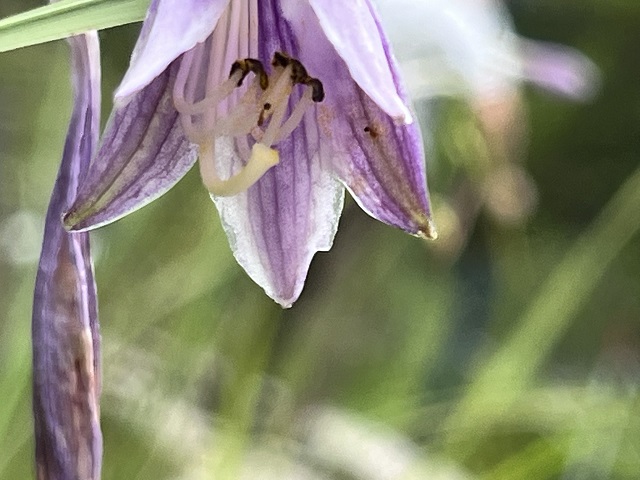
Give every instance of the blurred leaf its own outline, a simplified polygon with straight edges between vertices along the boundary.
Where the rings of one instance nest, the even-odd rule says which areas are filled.
[[[8,51],[23,47],[60,39],[94,29],[103,29],[135,22],[142,20],[149,5],[149,0],[64,0],[38,8],[4,19],[0,21],[0,52]]]

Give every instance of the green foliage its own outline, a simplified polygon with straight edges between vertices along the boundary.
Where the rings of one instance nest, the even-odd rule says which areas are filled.
[[[0,53],[24,47],[60,39],[94,29],[103,29],[140,21],[144,16],[150,0],[61,0],[61,1],[13,16],[0,21]]]

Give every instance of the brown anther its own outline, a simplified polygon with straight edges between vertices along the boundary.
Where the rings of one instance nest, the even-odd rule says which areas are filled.
[[[310,78],[305,68],[300,61],[293,59],[290,64],[292,68],[291,78],[294,84],[298,83],[301,84],[305,84]]]
[[[279,66],[285,68],[291,63],[292,59],[290,56],[282,52],[275,52],[272,61],[272,66],[276,67]]]
[[[291,78],[294,84],[297,83],[304,83],[304,80],[309,77],[305,68],[300,61],[294,59],[285,53],[281,52],[275,52],[272,62],[273,67],[280,67],[285,68],[291,66],[292,70],[291,74]]]
[[[244,80],[249,73],[252,72],[259,78],[259,83],[262,90],[266,90],[269,85],[268,77],[262,63],[259,60],[251,58],[247,58],[245,59],[239,60],[233,63],[230,72],[230,76],[234,75],[237,71],[241,71],[242,75],[237,85],[241,86]]]
[[[312,88],[312,100],[317,103],[323,101],[325,97],[324,87],[321,81],[315,78],[309,78],[304,83]]]
[[[321,81],[308,75],[307,71],[303,64],[298,60],[291,57],[287,54],[283,52],[275,52],[272,62],[272,66],[285,68],[291,66],[291,79],[294,84],[300,84],[312,87],[312,98],[314,102],[322,102],[325,96],[324,89]]]

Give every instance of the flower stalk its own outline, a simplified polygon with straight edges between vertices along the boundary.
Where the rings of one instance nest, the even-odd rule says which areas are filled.
[[[33,359],[33,405],[36,452],[36,470],[38,480],[96,480],[100,478],[102,442],[99,420],[100,375],[100,343],[95,282],[91,260],[88,233],[68,233],[62,226],[61,217],[76,195],[79,182],[85,176],[97,144],[100,112],[100,74],[98,38],[95,31],[68,39],[71,50],[74,105],[62,160],[46,217],[44,238],[36,281],[32,321]]]

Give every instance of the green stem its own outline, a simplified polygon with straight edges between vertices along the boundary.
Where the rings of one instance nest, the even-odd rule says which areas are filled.
[[[24,47],[64,38],[91,30],[103,29],[140,21],[142,20],[149,5],[149,0],[63,0],[37,8],[0,20],[0,53]]]

